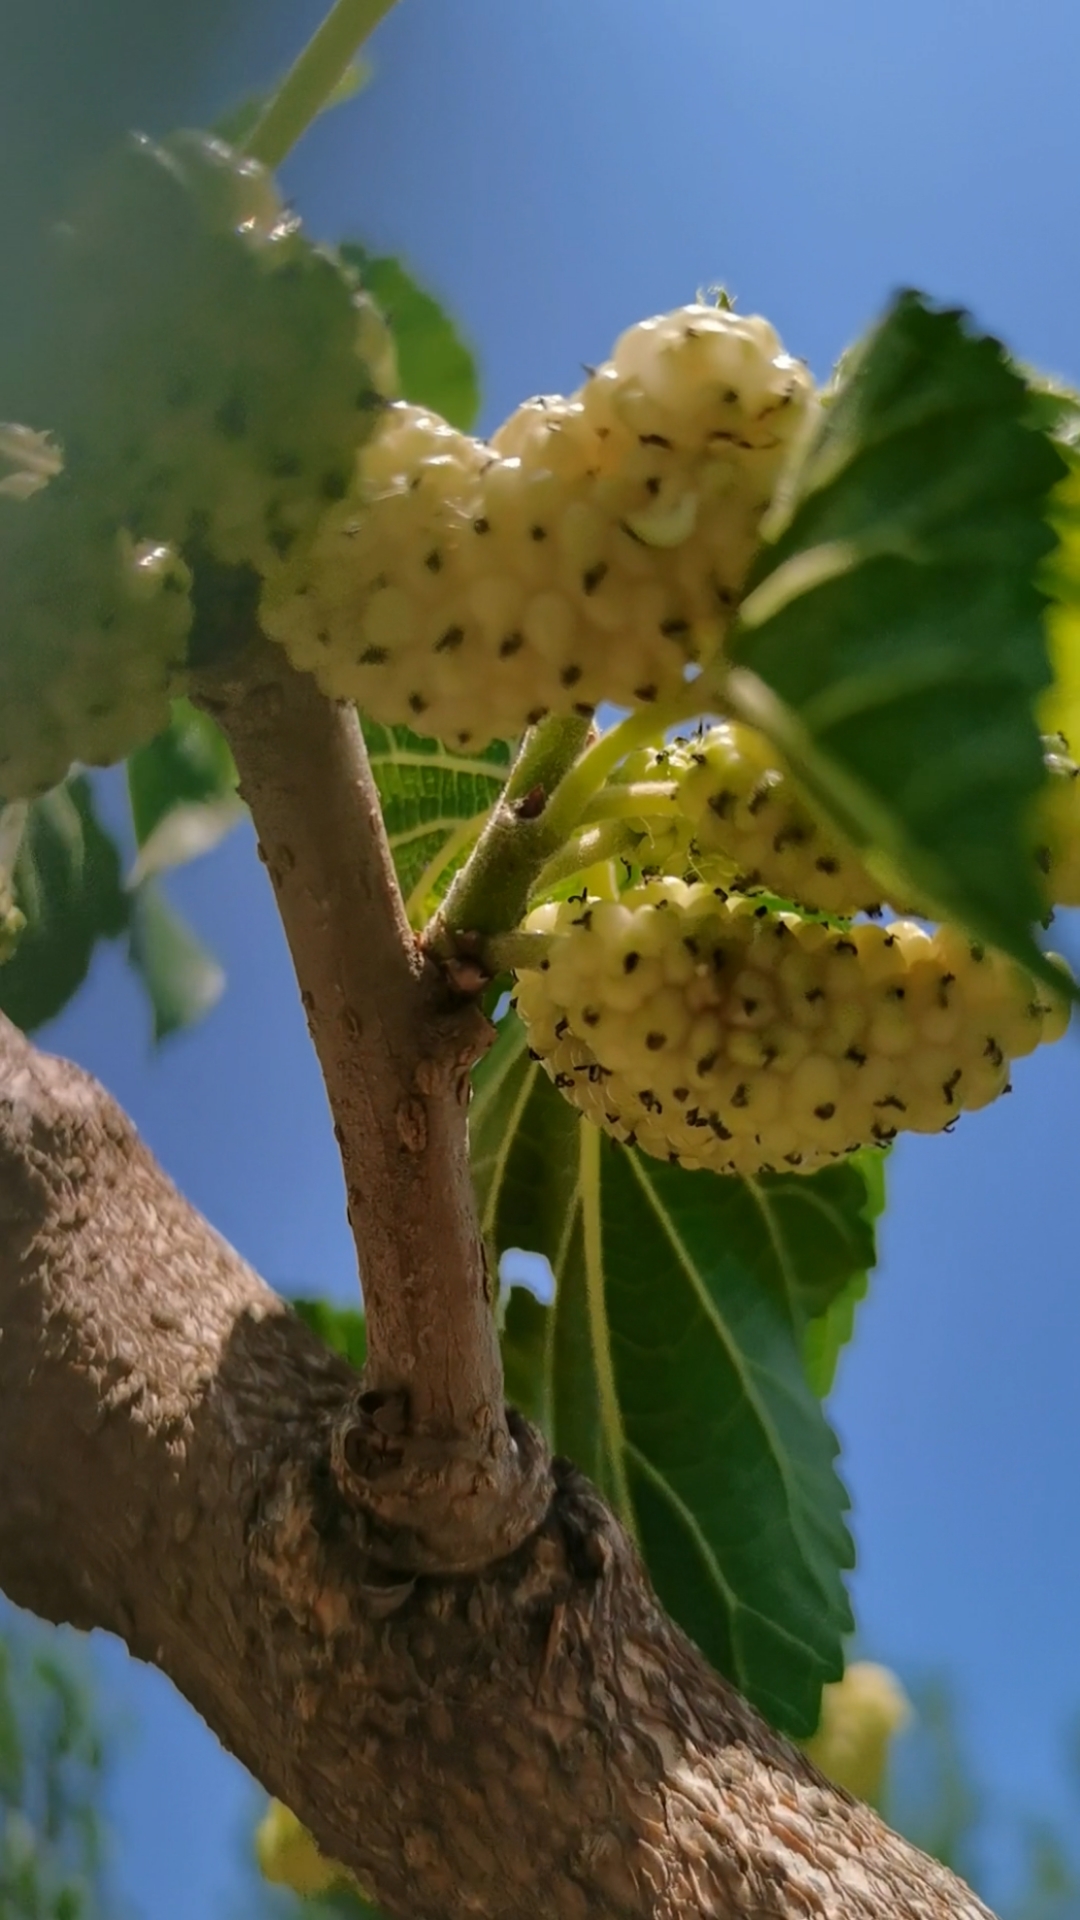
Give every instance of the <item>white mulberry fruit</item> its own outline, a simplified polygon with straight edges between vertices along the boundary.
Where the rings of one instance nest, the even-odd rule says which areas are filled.
[[[50,435],[13,422],[0,422],[0,496],[14,500],[26,500],[42,490],[62,469],[62,458]]]
[[[759,887],[809,909],[845,917],[878,912],[885,897],[901,910],[918,910],[918,903],[894,895],[866,867],[855,848],[818,815],[767,738],[751,726],[726,721],[691,741],[676,743],[666,754],[668,777],[677,780],[680,809],[690,827],[689,863],[703,879],[741,891]],[[1045,752],[1047,782],[1036,804],[1036,861],[1043,877],[1047,905],[1080,906],[1080,786],[1076,785],[1078,769],[1060,741],[1049,740]],[[638,778],[661,777],[644,770]]]
[[[392,407],[361,454],[352,494],[324,518],[314,545],[267,582],[262,615],[265,627],[332,697],[349,698],[384,724],[406,723],[460,747],[514,736],[549,713],[589,715],[601,701],[645,705],[679,689],[689,663],[706,659],[723,640],[757,542],[761,519],[813,405],[813,386],[803,365],[786,355],[768,322],[702,306],[641,323],[622,336],[611,359],[570,399],[543,397],[524,404],[485,447],[413,408]]]
[[[727,721],[680,745],[670,761],[672,775],[677,779],[680,808],[690,826],[693,863],[703,879],[741,892],[761,888],[808,909],[846,917],[880,911],[884,891],[852,847],[822,821],[802,795],[768,739],[754,727]]]
[[[381,403],[362,352],[372,325],[351,276],[333,258],[310,245],[280,203],[267,171],[217,140],[180,134],[161,146],[138,137],[107,163],[57,238],[53,259],[53,335],[42,342],[25,377],[25,414],[46,421],[58,435],[71,477],[137,539],[173,544],[190,563],[204,551],[220,562],[267,571],[317,524],[328,503],[345,495],[356,455]]]
[[[912,1706],[896,1676],[889,1669],[873,1663],[859,1661],[849,1664],[840,1680],[823,1687],[820,1720],[816,1734],[802,1743],[805,1752],[822,1773],[858,1798],[878,1805],[886,1780],[890,1750],[894,1738],[913,1718]]]
[[[900,1129],[941,1132],[964,1110],[984,1106],[1007,1087],[1009,1061],[1063,1032],[1069,1012],[1006,960],[945,927],[932,936],[913,923],[858,925],[844,933],[749,899],[670,879],[650,883],[613,901],[579,899],[536,909],[525,928],[555,936],[542,965],[519,975],[518,1006],[534,1053],[569,1101],[616,1138],[686,1166],[744,1175],[787,1170],[806,1172],[865,1145],[889,1143]]]
[[[0,579],[3,583],[3,611],[0,615],[0,801],[36,796],[62,780],[73,760],[97,766],[112,763],[169,725],[171,698],[184,689],[187,638],[191,620],[188,571],[171,548],[132,541],[129,536],[86,524],[82,508],[65,495],[63,479],[23,502],[0,501]]]

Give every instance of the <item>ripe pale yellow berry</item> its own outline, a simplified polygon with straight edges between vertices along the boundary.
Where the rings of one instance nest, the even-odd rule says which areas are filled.
[[[272,1798],[255,1833],[255,1853],[260,1870],[269,1884],[284,1886],[304,1898],[313,1898],[337,1888],[351,1889],[363,1897],[365,1892],[354,1875],[346,1868],[322,1854],[311,1834],[284,1803]]]
[[[576,899],[536,909],[525,926],[552,938],[541,965],[519,976],[518,1005],[535,1055],[570,1102],[615,1137],[687,1166],[737,1174],[812,1169],[866,1145],[887,1145],[901,1129],[935,1133],[1007,1089],[1009,1060],[1062,1032],[1068,1011],[1010,962],[945,928],[932,936],[913,922],[859,925],[839,932],[792,912],[775,912],[753,899],[665,878],[632,890],[615,900]]]
[[[842,834],[816,811],[769,740],[753,726],[727,720],[693,736],[633,754],[616,773],[609,787],[642,786],[640,829],[646,837],[638,855],[641,866],[702,879],[738,892],[762,890],[805,909],[846,918],[879,913],[885,899],[902,911],[920,910],[901,881],[889,884],[884,866],[872,871]],[[1046,742],[1046,783],[1036,802],[1033,851],[1048,905],[1080,906],[1080,786],[1077,767],[1059,736]],[[648,787],[662,788],[671,796],[654,816],[649,813]],[[624,815],[634,818],[629,801]]]
[[[804,907],[845,916],[881,908],[883,890],[851,847],[822,822],[798,790],[771,743],[754,727],[727,721],[681,745],[672,766],[678,780],[678,798],[689,825],[695,867],[705,879],[741,890],[760,887]]]
[[[813,1738],[803,1743],[805,1751],[822,1773],[859,1798],[876,1804],[884,1787],[891,1743],[913,1717],[910,1702],[895,1675],[889,1669],[871,1662],[852,1662],[840,1681],[824,1686],[820,1725]]]
[[[0,965],[10,957],[18,942],[18,938],[25,925],[25,918],[14,902],[11,885],[11,876],[0,870]]]
[[[759,536],[760,522],[814,407],[812,382],[765,321],[699,305],[632,328],[575,396],[529,400],[484,446],[414,407],[391,406],[360,456],[349,496],[327,512],[315,541],[270,574],[262,603],[264,627],[331,696],[352,699],[379,721],[410,725],[460,747],[513,736],[549,713],[590,715],[601,701],[648,705],[679,689],[691,663],[707,659],[723,641]]]

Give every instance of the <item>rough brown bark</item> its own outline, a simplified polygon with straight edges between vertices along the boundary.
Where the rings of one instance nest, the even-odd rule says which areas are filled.
[[[479,1567],[530,1533],[548,1502],[547,1462],[542,1448],[513,1437],[506,1424],[487,1258],[473,1203],[466,1121],[470,1068],[490,1043],[491,1030],[473,999],[453,992],[443,971],[421,951],[408,926],[355,709],[323,698],[310,676],[293,671],[281,649],[256,640],[225,668],[202,676],[197,697],[222,725],[230,741],[291,950],[303,1004],[329,1096],[364,1289],[368,1334],[365,1397],[349,1439],[351,1465],[367,1482],[368,1507],[382,1519],[390,1562],[428,1571]]]
[[[38,1054],[7,1023],[0,1024],[0,1582],[13,1599],[52,1619],[108,1628],[169,1675],[228,1747],[308,1824],[325,1850],[359,1872],[391,1914],[422,1920],[788,1920],[987,1920],[987,1910],[957,1881],[828,1784],[717,1677],[660,1611],[630,1543],[587,1482],[559,1463],[543,1524],[511,1554],[477,1575],[398,1577],[371,1550],[371,1528],[348,1459],[358,1384],[174,1191],[110,1099],[81,1070]]]

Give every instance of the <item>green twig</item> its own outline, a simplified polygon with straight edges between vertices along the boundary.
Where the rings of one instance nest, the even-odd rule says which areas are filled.
[[[261,116],[244,146],[248,155],[275,170],[321,112],[358,49],[395,4],[395,0],[338,0],[295,62]]]
[[[424,943],[433,953],[452,954],[461,934],[496,935],[513,929],[523,918],[536,877],[568,836],[549,820],[547,796],[574,763],[588,732],[588,723],[578,720],[549,720],[528,732],[503,794],[466,864],[458,871],[425,934]]]
[[[677,817],[680,811],[676,782],[645,782],[617,783],[606,786],[594,794],[587,806],[583,818],[587,822]]]
[[[483,942],[481,951],[484,962],[493,978],[501,974],[538,968],[555,943],[555,936],[536,932],[510,932],[492,936]]]
[[[643,837],[627,820],[610,820],[577,834],[557,851],[536,876],[530,897],[539,900],[563,882],[599,864],[636,851]]]
[[[505,791],[506,800],[515,801],[537,788],[550,792],[583,749],[592,723],[585,718],[548,718],[530,729],[524,736]]]
[[[666,700],[636,711],[604,733],[569,769],[552,796],[547,811],[548,824],[560,843],[572,833],[582,820],[594,795],[617,765],[629,753],[656,740],[669,727],[699,715],[708,708],[710,701],[703,677],[685,684]]]

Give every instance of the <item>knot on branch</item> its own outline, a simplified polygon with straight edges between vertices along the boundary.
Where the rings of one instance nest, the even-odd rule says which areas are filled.
[[[425,971],[429,1005],[425,1052],[454,1078],[475,1065],[492,1044],[496,1032],[478,1002],[493,978],[483,959],[480,936],[455,933],[452,942],[437,949],[421,937],[419,947]]]
[[[539,818],[547,802],[548,795],[545,786],[541,783],[537,783],[513,803],[513,811],[517,820],[528,821]]]
[[[340,1656],[334,1649],[357,1635],[366,1638],[413,1600],[421,1576],[487,1579],[548,1527],[566,1535],[564,1573],[589,1583],[602,1579],[610,1560],[601,1525],[569,1526],[554,1519],[559,1493],[541,1437],[518,1414],[508,1409],[504,1443],[484,1465],[458,1444],[423,1440],[409,1433],[407,1395],[364,1389],[318,1423],[297,1450],[294,1443],[265,1465],[247,1527],[248,1553],[269,1623],[285,1611],[306,1637],[301,1692],[306,1696]]]
[[[452,1108],[465,1109],[471,1096],[471,1071],[495,1041],[495,1029],[483,1010],[479,997],[491,983],[491,975],[470,952],[460,955],[438,955],[422,952],[421,1009],[416,1028],[415,1057],[409,1090],[397,1107],[397,1128],[403,1144],[411,1151],[423,1152],[428,1141],[428,1106],[446,1101]]]
[[[513,1552],[542,1525],[550,1505],[552,1488],[549,1455],[541,1435],[512,1408],[477,1440],[417,1432],[412,1428],[408,1393],[403,1389],[366,1389],[357,1394],[335,1424],[331,1445],[332,1472],[345,1502],[366,1518],[365,1543],[371,1558],[393,1574],[453,1574],[479,1571]]]
[[[371,1549],[373,1528],[367,1514],[341,1493],[331,1466],[333,1426],[322,1420],[299,1451],[283,1455],[261,1481],[247,1536],[251,1567],[261,1591],[271,1599],[267,1614],[272,1621],[283,1608],[304,1634],[304,1692],[334,1664],[336,1643],[398,1612],[414,1593],[415,1575],[395,1573]]]

